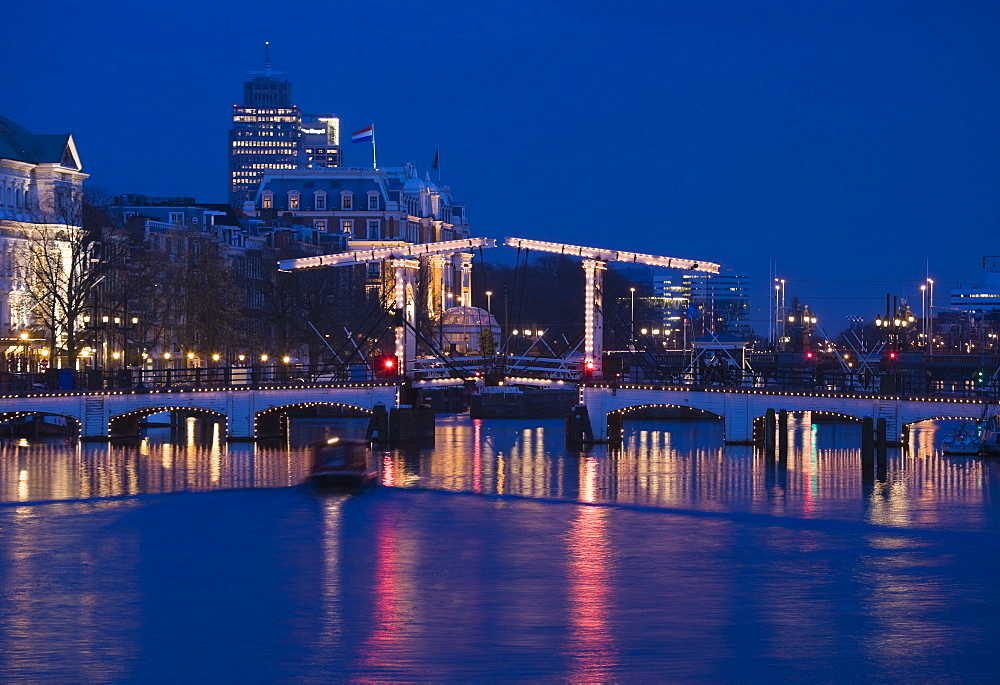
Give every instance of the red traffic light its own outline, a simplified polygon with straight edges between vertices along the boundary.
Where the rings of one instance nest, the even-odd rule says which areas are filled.
[[[896,352],[889,352],[888,356],[890,360],[895,360],[897,355],[896,356]]]
[[[376,359],[374,369],[375,373],[382,376],[395,376],[397,360],[394,356],[383,356]]]
[[[593,371],[595,366],[593,361],[588,359],[585,363],[585,370],[589,372]]]
[[[806,352],[806,359],[812,359],[813,357],[813,353],[811,352]]]

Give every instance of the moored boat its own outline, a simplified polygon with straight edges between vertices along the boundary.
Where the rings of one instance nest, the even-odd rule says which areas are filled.
[[[969,430],[964,422],[960,427],[947,436],[942,443],[942,453],[946,455],[977,455],[983,450],[983,444],[979,436]]]
[[[0,425],[0,434],[21,438],[67,437],[73,435],[76,431],[75,421],[68,420],[66,416],[37,413],[32,413],[12,419]]]
[[[980,438],[982,453],[990,455],[1000,455],[1000,415],[993,415],[985,420],[980,429]]]
[[[369,449],[367,444],[361,440],[346,439],[334,437],[312,444],[312,470],[305,483],[315,489],[324,492],[357,493],[373,487],[378,483],[377,472],[369,466]]]

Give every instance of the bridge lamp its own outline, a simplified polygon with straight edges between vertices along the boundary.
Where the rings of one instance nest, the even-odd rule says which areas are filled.
[[[660,329],[653,329],[652,332],[653,335],[656,336],[660,334]]]
[[[644,328],[643,328],[641,329],[640,330],[640,334],[644,336],[648,334],[648,329]]]
[[[790,316],[789,315],[788,320],[790,323],[794,323],[795,322],[795,318],[794,316]]]
[[[103,316],[102,317],[102,323],[106,324],[109,323],[110,319],[109,316],[105,315]]]
[[[512,335],[516,337],[519,333],[518,329],[513,329],[512,331]]]
[[[167,360],[168,360],[171,358],[171,354],[169,352],[165,352],[163,355],[163,358]]]
[[[245,361],[245,355],[241,354],[239,355],[238,356],[238,361],[242,363],[243,362]]]
[[[131,322],[133,325],[138,324],[139,320],[138,317],[132,317],[131,320]]]
[[[195,357],[195,353],[191,352],[190,351],[187,355],[187,357],[189,360],[193,360]]]
[[[216,362],[220,360],[220,355],[217,353],[213,354],[212,355],[212,361],[216,361]]]
[[[83,320],[85,324],[89,324],[91,322],[91,318],[89,315],[85,315],[83,318]]]
[[[284,356],[282,359],[283,363],[290,363],[291,359],[289,356]]]
[[[267,362],[268,360],[268,355],[266,354],[261,354],[260,359],[263,362]]]
[[[119,360],[121,356],[121,353],[116,351],[112,353],[112,358],[115,360]]]

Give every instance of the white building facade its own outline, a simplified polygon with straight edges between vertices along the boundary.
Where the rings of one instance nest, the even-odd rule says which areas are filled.
[[[37,135],[4,117],[0,117],[0,337],[4,338],[8,350],[26,335],[28,330],[38,326],[37,316],[27,298],[28,279],[32,278],[30,263],[32,250],[44,242],[49,255],[56,255],[68,271],[70,255],[69,243],[82,229],[82,185],[88,174],[84,173],[72,136],[67,134]]]

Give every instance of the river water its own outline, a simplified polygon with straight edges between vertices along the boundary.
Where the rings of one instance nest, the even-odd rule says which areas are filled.
[[[465,417],[439,417],[435,446],[374,452],[385,487],[359,497],[315,496],[298,486],[308,471],[307,442],[325,434],[356,435],[364,428],[357,420],[298,421],[291,446],[225,445],[214,428],[191,424],[180,435],[154,428],[139,446],[12,441],[0,444],[0,680],[285,682],[514,681],[553,682],[748,682],[779,679],[830,682],[997,682],[1000,629],[1000,459],[941,456],[938,445],[951,426],[945,422],[916,425],[909,450],[891,451],[885,483],[862,476],[857,425],[812,422],[808,415],[792,420],[788,467],[775,467],[751,447],[723,447],[719,422],[628,421],[622,447],[567,452],[560,421],[472,421]]]

